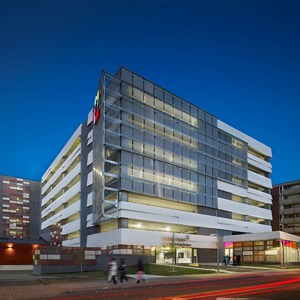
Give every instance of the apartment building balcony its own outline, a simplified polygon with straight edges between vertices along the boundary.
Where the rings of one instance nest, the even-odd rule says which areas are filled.
[[[286,215],[287,214],[300,213],[300,207],[296,207],[292,208],[289,208],[283,209],[282,214]]]
[[[291,228],[284,228],[283,231],[288,233],[295,234],[299,235],[300,233],[300,227],[295,227]]]
[[[282,193],[284,195],[282,196],[287,196],[295,194],[299,194],[300,192],[300,187],[298,187],[294,188],[284,189]]]
[[[287,218],[283,219],[282,223],[284,224],[288,224],[297,223],[295,224],[299,223],[300,225],[300,217],[295,217],[297,218]]]
[[[297,204],[298,202],[300,205],[300,197],[298,196],[299,197],[295,197],[288,199],[284,199],[283,201],[283,205]]]

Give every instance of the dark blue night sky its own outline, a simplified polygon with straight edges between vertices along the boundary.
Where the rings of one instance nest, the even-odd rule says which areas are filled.
[[[272,179],[274,184],[300,179],[299,140],[300,83],[300,2],[296,1],[163,1],[113,1],[109,2],[95,1],[19,1],[0,2],[0,121],[1,127],[0,174],[39,180],[78,126],[85,121],[92,107],[102,70],[114,74],[121,65],[131,70],[195,104],[232,126],[271,147],[273,152],[273,170]]]

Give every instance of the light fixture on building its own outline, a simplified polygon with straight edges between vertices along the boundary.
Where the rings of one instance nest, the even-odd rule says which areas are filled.
[[[138,228],[141,228],[141,224],[139,222],[137,225]]]
[[[169,231],[170,231],[170,227],[167,227],[166,230]]]

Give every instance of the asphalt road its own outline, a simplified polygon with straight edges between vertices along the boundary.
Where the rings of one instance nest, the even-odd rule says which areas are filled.
[[[234,300],[238,299],[251,300],[265,299],[274,300],[285,300],[300,299],[300,272],[290,271],[292,272],[268,273],[240,275],[221,278],[207,279],[199,280],[191,284],[178,283],[178,285],[166,286],[149,286],[141,284],[139,288],[127,289],[116,289],[105,292],[91,293],[71,294],[64,296],[45,298],[38,300],[94,300],[98,299],[113,300],[119,299],[130,300],[173,300],[205,299],[218,300],[228,299]]]

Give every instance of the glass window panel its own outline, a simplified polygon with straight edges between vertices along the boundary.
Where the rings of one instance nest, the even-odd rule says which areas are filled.
[[[180,165],[181,165],[181,159],[182,157],[178,155],[174,154],[174,163]]]
[[[132,86],[124,82],[122,82],[122,94],[127,95],[127,96],[132,97]]]
[[[264,256],[258,256],[254,255],[254,261],[256,261],[263,262],[264,260]]]
[[[138,88],[143,89],[143,78],[135,74],[133,74],[133,85],[137,86]]]
[[[145,91],[151,94],[153,94],[153,91],[154,87],[152,83],[146,80],[144,82],[144,87]]]
[[[196,149],[199,149],[199,145],[198,141],[197,141],[193,139],[189,140],[191,141],[191,145],[190,146]]]
[[[165,151],[165,160],[172,163],[173,161],[173,153],[168,151]]]
[[[137,88],[133,88],[133,95],[134,99],[139,100],[137,101],[143,102],[143,91],[141,91],[141,90]]]
[[[173,130],[170,129],[165,127],[165,136],[166,138],[173,139]]]
[[[190,123],[190,115],[187,113],[183,111],[182,112],[182,121],[187,122],[185,123]]]
[[[124,137],[122,137],[121,141],[122,145],[122,149],[123,148],[130,150],[132,149],[132,140],[128,138]],[[106,154],[108,154],[107,152]]]
[[[142,125],[144,125],[144,121],[141,117],[135,116],[134,117],[133,121],[134,119],[134,125],[139,127],[141,128],[145,127]]]
[[[250,247],[243,246],[243,250],[247,251],[248,250],[252,251],[253,250],[251,245]]]
[[[198,192],[198,184],[195,182],[191,181],[190,183],[190,187],[191,191]]]
[[[156,124],[155,125],[155,133],[159,135],[164,136],[164,127],[160,125]]]
[[[154,173],[155,177],[155,181],[159,183],[164,182],[164,174],[159,172],[156,172]]]
[[[143,153],[143,143],[137,141],[133,141],[133,151],[141,153]]]
[[[164,150],[160,148],[155,148],[155,158],[157,159],[164,160]]]
[[[179,119],[181,119],[181,110],[175,107],[174,108],[174,116]]]
[[[144,128],[145,129],[149,131],[154,132],[154,123],[146,119],[145,121]]]
[[[240,242],[234,242],[233,245],[235,247],[241,247],[242,245],[242,243]]]
[[[182,157],[182,166],[186,168],[190,168],[190,159],[186,158],[187,157]]]
[[[132,166],[132,176],[136,177],[137,178],[143,178],[143,168],[135,166]]]
[[[157,86],[155,86],[155,96],[161,99],[163,99],[163,89]]]
[[[156,98],[155,99],[155,108],[161,111],[163,111],[163,101]]]
[[[144,151],[145,154],[152,157],[154,156],[154,148],[155,147],[151,146],[145,144]]]
[[[150,107],[154,107],[154,98],[153,96],[146,93],[145,92],[144,99],[144,103],[150,106]]]
[[[169,104],[165,103],[165,113],[170,115],[173,116],[173,106]]]
[[[248,245],[248,247],[253,245],[253,242],[243,242],[243,246],[245,247],[246,246],[247,247]]]
[[[198,164],[198,162],[194,160],[191,160],[190,163],[191,169],[196,170],[198,170],[199,169]]]
[[[173,176],[171,175],[164,174],[164,182],[163,180],[164,184],[170,185],[173,185],[174,184],[173,181]]]
[[[264,250],[264,245],[262,246],[254,246],[254,250]]]
[[[176,96],[174,96],[174,106],[178,106],[176,107],[181,108],[181,99]]]

